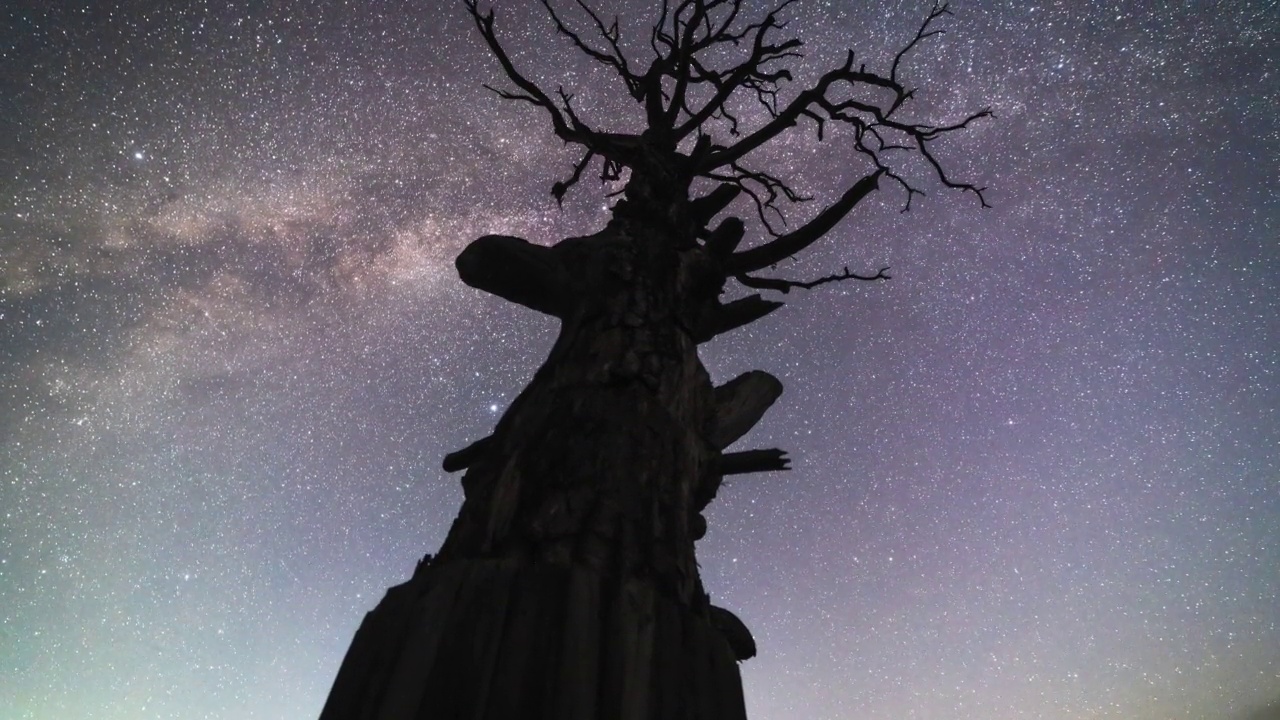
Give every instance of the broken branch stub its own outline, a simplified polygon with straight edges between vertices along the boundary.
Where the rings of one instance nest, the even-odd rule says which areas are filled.
[[[763,299],[760,295],[756,294],[720,305],[716,305],[704,315],[693,333],[694,339],[697,343],[703,343],[717,336],[756,321],[782,306],[782,302]]]
[[[562,318],[568,311],[570,304],[567,294],[570,278],[554,249],[533,244],[518,237],[498,235],[486,235],[470,243],[459,256],[455,263],[460,278],[468,285],[537,311]]]
[[[715,407],[714,425],[708,433],[708,439],[716,449],[724,449],[747,433],[761,418],[782,393],[783,385],[777,378],[764,371],[755,370],[740,375],[727,383],[714,389]]]

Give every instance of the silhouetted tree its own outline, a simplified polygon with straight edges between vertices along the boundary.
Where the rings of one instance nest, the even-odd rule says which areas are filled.
[[[781,383],[766,372],[751,371],[715,388],[697,355],[698,344],[760,319],[783,304],[756,294],[722,303],[727,283],[784,293],[829,282],[886,279],[885,269],[864,274],[845,271],[806,281],[766,275],[769,269],[823,239],[856,205],[886,181],[904,190],[906,208],[920,192],[897,159],[930,169],[942,186],[972,193],[985,206],[981,188],[949,177],[932,143],[990,113],[986,109],[942,125],[907,118],[914,91],[899,77],[905,58],[937,29],[948,8],[936,5],[882,73],[855,63],[854,53],[798,92],[786,92],[789,62],[801,57],[802,40],[781,36],[789,0],[753,19],[749,0],[663,0],[648,34],[652,57],[642,66],[625,53],[618,23],[573,0],[575,23],[550,0],[540,0],[560,34],[579,51],[613,72],[639,109],[616,126],[644,129],[637,133],[590,125],[563,87],[552,92],[530,80],[503,45],[493,11],[463,2],[510,85],[496,94],[531,106],[550,119],[554,135],[582,151],[569,176],[551,186],[557,202],[598,162],[601,179],[625,184],[608,225],[592,236],[569,238],[547,248],[511,236],[489,235],[472,242],[457,259],[458,274],[467,284],[561,320],[560,333],[550,355],[488,436],[444,458],[446,471],[465,470],[463,506],[437,556],[424,558],[412,580],[391,590],[358,631],[322,716],[325,720],[435,718],[741,718],[745,716],[737,662],[755,654],[752,636],[734,615],[711,604],[700,581],[693,545],[707,530],[703,513],[726,475],[787,469],[787,455],[777,448],[726,452],[781,394]],[[762,149],[791,132],[815,132],[820,141],[845,143],[866,160],[866,174],[804,224],[779,233],[784,204],[805,199],[781,178],[754,162]],[[739,195],[748,198],[763,238],[744,249],[745,224],[738,216],[715,220]]]

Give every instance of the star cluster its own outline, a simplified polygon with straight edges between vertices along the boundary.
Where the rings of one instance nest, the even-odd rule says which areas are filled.
[[[457,479],[438,470],[442,455],[484,435],[543,359],[555,324],[461,285],[451,261],[477,235],[506,232],[544,243],[597,230],[609,216],[605,191],[585,181],[558,208],[548,189],[575,161],[532,106],[501,101],[482,86],[502,80],[459,2],[18,3],[0,10],[0,491],[0,718],[315,718],[361,616],[441,542],[462,499]],[[744,443],[787,448],[795,460],[791,473],[734,478],[713,505],[699,555],[708,591],[753,628],[761,654],[742,666],[750,716],[759,720],[863,718],[1234,720],[1280,700],[1280,129],[1280,12],[1263,0],[1224,3],[972,2],[956,3],[945,34],[913,53],[906,68],[923,109],[952,119],[990,104],[997,116],[939,144],[950,169],[987,187],[992,209],[930,184],[904,215],[902,194],[887,185],[786,273],[799,277],[891,265],[894,280],[793,293],[783,311],[705,346],[704,360],[717,382],[758,367],[784,380],[785,395]],[[796,87],[854,47],[871,67],[888,62],[929,8],[916,2],[800,2],[787,29],[807,41]],[[518,63],[550,88],[563,83],[595,120],[617,118],[619,82],[577,57],[535,3],[500,3],[498,24]],[[860,175],[848,156],[801,131],[769,157],[815,196],[829,198]],[[638,32],[654,3],[632,2],[614,9]]]

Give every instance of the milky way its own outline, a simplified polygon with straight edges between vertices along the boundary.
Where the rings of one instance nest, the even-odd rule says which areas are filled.
[[[608,217],[607,189],[585,181],[558,208],[548,189],[575,161],[532,106],[502,101],[482,86],[502,80],[458,2],[380,3],[17,3],[0,11],[0,624],[0,718],[315,718],[360,618],[442,540],[462,498],[457,479],[438,469],[442,455],[486,434],[550,347],[554,323],[461,285],[451,263],[466,242],[485,233],[512,233],[543,243],[597,230]],[[1280,128],[1280,14],[1273,3],[1072,2],[965,2],[904,68],[926,110],[951,120],[990,104],[997,116],[938,146],[950,168],[985,187],[992,209],[930,183],[904,214],[902,193],[886,185],[788,272],[797,277],[891,266],[892,282],[829,286],[793,297],[780,313],[705,346],[704,359],[717,382],[756,367],[783,378],[787,392],[742,446],[785,447],[795,459],[792,472],[733,479],[713,505],[699,555],[708,592],[753,628],[761,654],[742,665],[749,712],[754,719],[1236,719],[1280,698]],[[883,67],[929,9],[917,2],[810,1],[796,6],[788,29],[807,41],[793,91],[853,47],[870,68]],[[549,87],[565,84],[595,121],[626,123],[616,79],[580,60],[533,2],[501,2],[498,27],[518,62]],[[770,156],[806,191],[827,199],[861,174],[846,152],[813,143],[809,128]],[[620,8],[624,26],[639,31],[652,2]]]

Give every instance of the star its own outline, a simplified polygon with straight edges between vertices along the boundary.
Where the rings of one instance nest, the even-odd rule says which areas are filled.
[[[363,614],[442,542],[463,500],[457,477],[440,472],[440,458],[481,438],[524,387],[556,340],[554,323],[461,284],[452,263],[467,242],[484,234],[514,234],[542,244],[598,232],[615,200],[592,169],[558,206],[549,189],[575,166],[537,108],[494,96],[502,72],[453,3],[257,3],[172,5],[142,0],[81,14],[34,2],[7,14],[4,102],[9,151],[0,156],[0,334],[0,717],[315,718]],[[945,30],[902,59],[901,77],[948,120],[990,105],[997,117],[932,150],[989,190],[990,210],[929,185],[904,214],[901,189],[888,180],[824,241],[776,270],[799,278],[891,265],[892,281],[779,295],[786,308],[698,348],[717,385],[755,367],[779,376],[787,389],[742,447],[783,447],[795,460],[787,477],[735,478],[719,490],[697,551],[707,593],[752,628],[761,655],[741,665],[752,720],[859,718],[1237,720],[1277,700],[1280,650],[1280,433],[1276,349],[1280,344],[1280,218],[1276,52],[1280,15],[1264,0],[1101,12],[1094,2],[954,3]],[[793,3],[785,31],[806,39],[780,100],[855,48],[858,61],[883,71],[930,4]],[[624,85],[545,23],[540,2],[520,0],[494,10],[519,64],[598,121],[633,109]],[[794,206],[791,226],[816,213],[858,174],[847,146],[817,143],[814,124],[802,117],[786,145],[752,162],[794,180],[814,200]],[[607,5],[641,62],[652,0],[621,0]],[[763,240],[753,205],[745,198],[729,210],[751,224],[744,247]],[[742,129],[768,113],[746,97]],[[576,2],[557,2],[576,23]]]

